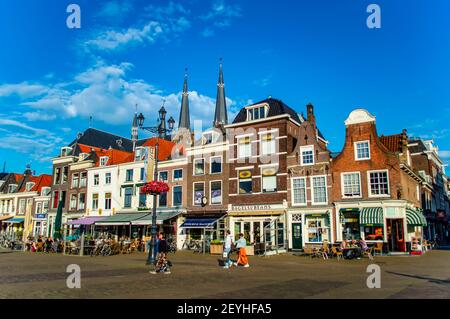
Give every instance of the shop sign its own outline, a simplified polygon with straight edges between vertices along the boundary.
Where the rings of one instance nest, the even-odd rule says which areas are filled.
[[[257,205],[233,205],[232,208],[233,211],[261,211],[268,210],[279,209],[283,208],[282,205],[277,205],[263,204],[259,205],[255,204]]]
[[[46,218],[46,214],[36,214],[36,218],[39,219],[45,219]]]

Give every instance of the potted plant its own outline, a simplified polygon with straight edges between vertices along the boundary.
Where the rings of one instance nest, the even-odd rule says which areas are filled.
[[[210,244],[210,254],[217,254],[221,255],[223,252],[223,242],[220,240],[212,240]]]

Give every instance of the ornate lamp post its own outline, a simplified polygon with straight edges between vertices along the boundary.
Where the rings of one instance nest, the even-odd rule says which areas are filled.
[[[145,127],[143,126],[145,118],[141,112],[137,118],[139,128],[147,131],[153,134],[157,134],[159,138],[166,138],[168,133],[173,130],[175,121],[171,116],[168,121],[169,126],[167,129],[166,126],[165,119],[166,111],[163,105],[159,111],[159,125],[152,127]],[[147,265],[155,265],[155,258],[154,253],[156,245],[157,222],[156,207],[156,203],[158,195],[154,192],[153,197],[152,217],[151,234],[151,246],[147,260]],[[154,157],[155,157],[154,177],[154,181],[158,181],[158,149],[159,145],[158,140],[156,140]]]

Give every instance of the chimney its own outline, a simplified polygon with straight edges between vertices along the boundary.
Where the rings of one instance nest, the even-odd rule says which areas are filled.
[[[313,105],[310,103],[306,105],[307,109],[307,121],[308,121],[315,126],[316,124],[316,122],[313,109],[314,109]]]

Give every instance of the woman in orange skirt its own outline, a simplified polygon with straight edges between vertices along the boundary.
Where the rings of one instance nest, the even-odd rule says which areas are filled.
[[[246,248],[245,250],[246,245],[246,241],[242,233],[240,233],[239,236],[239,240],[236,241],[236,249],[238,249],[238,259],[236,263],[234,264],[237,266],[249,267],[248,260],[246,253]]]

